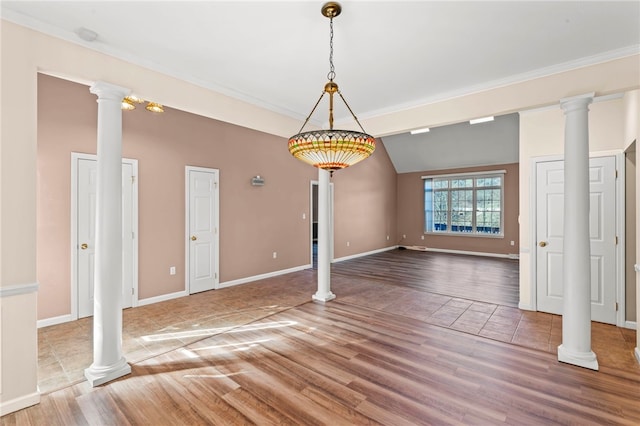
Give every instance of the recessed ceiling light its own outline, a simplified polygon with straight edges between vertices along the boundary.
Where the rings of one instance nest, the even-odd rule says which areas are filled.
[[[413,135],[429,132],[430,130],[430,128],[424,128],[420,129],[412,130],[410,133]]]
[[[494,121],[494,117],[492,116],[488,116],[490,117],[486,117],[475,119],[470,120],[469,122],[471,125],[476,124],[487,122]]]

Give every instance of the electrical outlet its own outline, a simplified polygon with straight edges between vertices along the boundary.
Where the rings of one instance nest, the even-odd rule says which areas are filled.
[[[306,213],[303,213],[302,215],[302,219],[305,220],[306,218]]]
[[[515,242],[514,241],[510,241],[510,245],[513,246],[515,245]]]
[[[346,243],[347,248],[348,247],[350,246],[350,242],[348,240]]]
[[[388,236],[387,234],[386,239],[389,240],[390,238],[389,234]]]
[[[170,275],[174,275],[176,274],[176,270],[175,266],[171,266],[169,271]]]
[[[273,254],[273,259],[276,259],[277,257],[277,252],[274,251]]]
[[[421,240],[424,240],[425,238],[423,234],[421,237]]]
[[[403,234],[402,237],[404,239],[406,239],[406,234]]]

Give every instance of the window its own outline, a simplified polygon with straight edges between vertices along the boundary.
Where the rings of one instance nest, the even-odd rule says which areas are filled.
[[[503,193],[504,171],[487,173],[474,173],[466,175],[449,175],[424,177],[424,191],[425,233],[456,234],[490,236],[503,236]]]

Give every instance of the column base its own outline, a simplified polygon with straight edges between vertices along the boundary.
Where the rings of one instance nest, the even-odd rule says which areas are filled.
[[[97,367],[92,364],[89,368],[85,369],[85,376],[91,386],[95,387],[116,379],[131,373],[131,367],[123,356],[117,363],[111,366],[103,367]]]
[[[336,295],[329,291],[328,293],[322,294],[317,293],[312,296],[312,300],[314,301],[323,302],[321,303],[327,302],[336,298]]]
[[[635,356],[638,362],[640,363],[640,347],[636,347],[634,353],[635,351]]]
[[[558,361],[597,371],[599,370],[599,366],[597,360],[596,354],[592,351],[586,352],[577,352],[571,351],[563,347],[561,344],[558,348]]]

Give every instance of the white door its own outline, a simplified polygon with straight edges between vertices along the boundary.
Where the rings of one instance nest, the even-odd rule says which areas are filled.
[[[193,167],[186,167],[187,198],[187,210],[186,214],[187,240],[187,291],[191,294],[217,288],[218,278],[218,170]]]
[[[590,204],[589,221],[591,246],[591,308],[592,320],[612,324],[616,322],[616,160],[614,156],[590,158],[589,176],[590,182]],[[536,196],[537,214],[537,254],[537,310],[562,315],[563,303],[563,228],[564,206],[564,161],[551,161],[537,163],[536,176],[537,191]]]
[[[96,187],[97,163],[94,156],[84,155],[76,160],[76,213],[76,274],[78,317],[81,318],[93,315],[94,291],[95,222],[96,202]],[[137,279],[136,250],[136,238],[135,234],[137,219],[135,181],[135,160],[124,160],[122,167],[122,198],[123,218],[122,222],[123,230],[122,237],[123,259],[123,291],[122,296],[123,308],[131,307]]]

